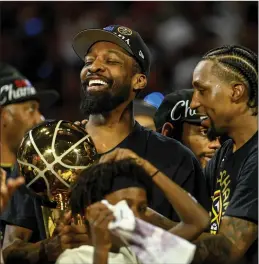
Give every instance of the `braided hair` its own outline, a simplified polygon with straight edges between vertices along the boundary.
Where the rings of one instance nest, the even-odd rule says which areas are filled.
[[[142,188],[146,190],[148,200],[151,198],[150,193],[152,182],[151,178],[147,174],[145,170],[140,166],[136,164],[133,160],[129,159],[110,163],[102,163],[93,165],[86,169],[81,172],[76,182],[72,188],[70,196],[70,203],[73,216],[79,214],[84,215],[85,210],[88,206],[105,198],[105,196],[117,190],[132,187],[138,187]]]
[[[258,99],[258,56],[252,51],[247,48],[241,46],[235,45],[231,45],[227,46],[223,46],[218,48],[213,49],[208,52],[203,56],[203,60],[211,60],[217,63],[211,68],[214,73],[219,75],[227,80],[231,81],[235,80],[244,83],[248,90],[248,100],[247,104],[249,108],[255,109],[253,113],[254,116],[257,115]]]

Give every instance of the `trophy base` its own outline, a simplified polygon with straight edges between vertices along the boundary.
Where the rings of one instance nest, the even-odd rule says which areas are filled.
[[[47,239],[48,238],[52,237],[57,225],[64,216],[64,214],[68,211],[64,210],[58,209],[41,206],[43,218],[46,235]]]

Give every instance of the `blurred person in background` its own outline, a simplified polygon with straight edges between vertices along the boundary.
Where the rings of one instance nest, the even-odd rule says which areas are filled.
[[[154,116],[156,111],[160,105],[163,100],[164,96],[161,93],[155,92],[148,95],[143,99],[136,99],[133,101],[134,117],[137,122],[144,127],[148,128],[154,131],[156,131],[156,130],[154,122]]]
[[[0,162],[1,166],[7,173],[7,178],[9,178],[13,167],[16,162],[16,154],[23,137],[27,131],[44,120],[44,118],[40,112],[40,105],[46,108],[52,105],[57,100],[58,96],[57,92],[52,90],[44,91],[37,91],[26,78],[13,67],[4,63],[0,63],[0,99],[1,129],[0,139],[1,149]]]
[[[229,45],[213,49],[207,52],[194,69],[193,80],[194,93],[191,104],[192,109],[203,109],[214,132],[218,137],[225,133],[229,138],[221,147],[205,168],[205,176],[209,185],[212,200],[210,234],[202,234],[196,243],[197,247],[194,263],[199,264],[203,263],[220,264],[230,263],[247,264],[258,264],[258,55],[247,48],[237,45]]]
[[[166,95],[162,103],[155,114],[154,121],[158,132],[166,136],[176,139],[192,150],[192,151],[200,162],[202,168],[205,168],[209,160],[215,155],[216,151],[220,146],[219,140],[215,137],[207,124],[202,121],[208,117],[203,113],[198,113],[190,108],[190,105],[193,94],[193,89],[183,89]]]
[[[25,133],[36,125],[43,121],[44,119],[40,112],[40,107],[44,108],[49,107],[55,103],[59,96],[55,90],[38,91],[32,85],[28,79],[21,74],[18,70],[11,66],[1,62],[0,65],[0,103],[1,125],[0,143],[1,147],[1,153],[0,157],[1,167],[6,173],[6,179],[18,178],[19,174],[19,170],[16,161],[16,155],[20,144]],[[43,223],[39,224],[39,215],[35,212],[38,202],[29,192],[25,185],[22,185],[13,195],[6,209],[2,213],[0,217],[1,245],[4,234],[9,232],[9,228],[13,228],[14,226],[18,226],[23,229],[27,229],[29,233],[33,233],[29,239],[31,242],[40,240],[44,228]],[[39,206],[38,214],[40,211],[40,207]]]

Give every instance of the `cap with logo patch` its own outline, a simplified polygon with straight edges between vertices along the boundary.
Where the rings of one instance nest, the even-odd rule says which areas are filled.
[[[166,95],[162,103],[155,114],[154,120],[157,130],[160,130],[166,122],[170,122],[176,129],[182,122],[186,122],[192,124],[201,125],[202,121],[208,117],[205,115],[196,113],[196,110],[192,110],[190,107],[191,102],[193,93],[193,89],[183,89]]]
[[[59,94],[55,90],[51,90],[37,91],[27,79],[27,78],[23,76],[20,72],[13,67],[7,64],[1,62],[0,65],[0,106],[3,106],[27,101],[32,100],[38,100],[43,108],[47,108],[54,104],[59,98]]]
[[[75,37],[72,45],[74,50],[79,57],[84,60],[86,55],[93,44],[97,42],[104,41],[111,42],[116,44],[125,50],[136,59],[142,69],[144,74],[147,76],[149,75],[151,63],[151,57],[150,52],[147,46],[141,37],[138,32],[126,27],[118,25],[111,25],[101,29],[90,29],[84,30],[78,33]]]

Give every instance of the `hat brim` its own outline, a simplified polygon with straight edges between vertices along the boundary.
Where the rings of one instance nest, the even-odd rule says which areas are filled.
[[[43,108],[47,108],[52,106],[57,102],[60,97],[58,92],[54,90],[47,90],[43,91],[39,91],[37,94],[40,102],[41,107]]]
[[[101,29],[87,29],[89,30],[84,30],[78,33],[75,37],[73,41],[72,46],[76,54],[84,61],[87,53],[91,47],[91,46],[97,42],[104,41],[111,42],[121,47],[125,50],[132,55],[134,55],[130,48],[123,40],[112,33]]]
[[[192,117],[190,117],[182,119],[182,122],[185,122],[190,124],[197,125],[201,126],[204,120],[208,118],[207,117],[206,115],[195,115]]]
[[[10,102],[10,104],[20,103],[32,100],[36,100],[39,101],[40,105],[40,106],[42,109],[46,109],[54,105],[58,100],[60,96],[59,95],[57,91],[53,90],[47,90],[43,91],[39,91],[34,95],[29,96]]]

